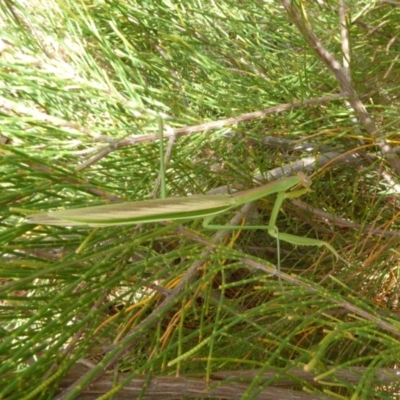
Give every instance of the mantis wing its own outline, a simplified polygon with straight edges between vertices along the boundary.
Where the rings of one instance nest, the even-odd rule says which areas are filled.
[[[101,227],[120,225],[131,225],[143,223],[156,222],[168,220],[178,220],[204,217],[219,214],[235,206],[236,202],[232,196],[228,194],[220,195],[198,195],[186,197],[178,197],[112,204],[90,207],[40,213],[31,215],[26,220],[27,223],[47,225],[64,226],[78,226]]]

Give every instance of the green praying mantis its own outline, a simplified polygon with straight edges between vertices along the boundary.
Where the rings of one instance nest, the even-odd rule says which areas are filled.
[[[197,218],[203,218],[203,224],[205,228],[216,230],[261,229],[267,230],[268,234],[274,238],[296,245],[307,246],[324,246],[338,258],[340,257],[334,248],[326,242],[316,239],[298,236],[278,231],[276,224],[277,218],[283,202],[287,198],[298,197],[310,190],[311,180],[301,172],[296,175],[283,178],[256,188],[231,194],[201,195],[195,195],[187,197],[177,197],[120,203],[73,209],[43,212],[31,215],[25,221],[32,224],[67,226],[103,227],[152,223],[164,221],[189,220]],[[216,225],[210,224],[216,215],[224,213],[229,210],[276,193],[277,197],[267,226],[250,226]],[[288,191],[300,184],[304,188],[291,192]]]

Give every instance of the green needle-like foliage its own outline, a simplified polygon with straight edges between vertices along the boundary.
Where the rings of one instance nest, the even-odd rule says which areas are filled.
[[[398,180],[396,147],[399,139],[400,47],[400,8],[397,2],[270,1],[50,0],[4,0],[0,6],[0,399],[147,398],[220,398],[395,399],[399,392],[398,366],[400,350]],[[303,169],[312,178],[313,190],[298,199],[284,200],[275,231],[326,242],[341,255],[339,260],[324,248],[304,247],[276,240],[263,230],[207,231],[198,220],[150,223],[142,226],[117,226],[100,228],[31,225],[24,222],[33,213],[152,199],[160,196],[160,125],[163,132],[165,175],[168,197],[244,191]],[[217,225],[268,225],[275,199],[268,197],[216,216]]]

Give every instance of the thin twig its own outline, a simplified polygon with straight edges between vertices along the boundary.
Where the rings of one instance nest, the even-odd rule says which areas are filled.
[[[332,95],[292,102],[249,113],[242,114],[238,116],[197,125],[180,128],[176,128],[169,131],[164,131],[164,137],[168,137],[172,135],[178,137],[195,133],[204,132],[221,128],[243,122],[247,122],[255,119],[260,118],[273,114],[291,110],[300,107],[310,105],[318,104],[344,98],[347,96],[343,94],[335,94]],[[147,135],[139,135],[124,139],[117,144],[118,147],[122,147],[132,145],[139,143],[156,141],[159,138],[159,134],[149,134]],[[110,141],[105,136],[104,141]],[[103,140],[101,137],[96,140]]]
[[[326,96],[288,103],[249,113],[242,114],[238,116],[206,123],[174,129],[170,127],[164,130],[163,138],[177,137],[202,132],[206,132],[243,122],[247,122],[273,114],[291,110],[298,107],[323,103],[339,99],[344,99],[346,96],[342,94],[333,94],[335,95]],[[110,143],[91,159],[81,164],[77,169],[78,172],[92,165],[112,152],[122,147],[135,145],[139,143],[152,142],[159,139],[160,135],[158,134],[133,135],[129,137],[117,140],[113,140],[106,136],[102,135],[96,136],[95,140]]]
[[[251,380],[257,377],[261,379],[277,379],[273,384],[273,386],[287,386],[302,385],[299,380],[305,380],[315,385],[316,383],[316,375],[311,371],[305,371],[303,368],[295,367],[293,368],[287,369],[283,375],[281,371],[271,371],[263,372],[260,376],[260,371],[256,369],[247,370],[225,371],[216,372],[212,373],[210,377],[213,379],[233,379],[237,378],[242,380],[247,379]],[[369,368],[365,367],[352,367],[339,369],[336,367],[327,367],[326,375],[334,378],[338,378],[348,382],[359,383],[364,375],[372,372],[376,380],[381,384],[391,384],[398,383],[400,379],[400,374],[398,369],[386,368],[380,368],[373,371]]]
[[[400,7],[400,2],[398,2],[394,0],[379,0],[380,3],[384,3],[392,5],[396,7]]]
[[[281,272],[280,273],[280,278],[294,285],[302,288],[309,292],[315,293],[328,299],[346,310],[374,323],[382,329],[393,334],[398,337],[400,337],[400,330],[396,327],[384,321],[378,316],[370,313],[352,304],[348,301],[331,296],[328,292],[317,289],[316,284],[308,282],[305,282],[294,276]],[[250,259],[244,258],[241,262],[255,269],[261,270],[273,276],[276,276],[277,270],[267,265],[263,264]]]
[[[364,105],[361,101],[357,93],[353,87],[349,78],[344,69],[328,50],[324,47],[322,43],[313,32],[307,20],[306,16],[301,14],[298,8],[292,0],[281,0],[291,20],[302,34],[310,46],[333,74],[337,80],[342,92],[348,95],[348,101],[356,114],[357,118],[369,134],[376,139],[376,142],[382,153],[386,158],[396,173],[400,175],[400,160],[393,151],[388,143],[385,139],[385,133],[379,131],[373,119],[368,113]]]
[[[319,209],[314,208],[300,201],[295,199],[290,199],[291,203],[300,209],[304,210],[313,214],[321,218],[323,222],[328,223],[332,223],[336,226],[354,229],[361,229],[364,233],[368,235],[381,236],[387,237],[400,236],[400,232],[395,231],[391,231],[377,228],[371,225],[364,226],[360,224],[350,221],[344,219],[326,212]]]
[[[348,33],[346,11],[346,5],[344,0],[339,0],[339,18],[341,26],[341,38],[343,57],[343,66],[344,72],[347,76],[351,83],[351,75],[350,64],[351,60],[350,56],[349,35]]]

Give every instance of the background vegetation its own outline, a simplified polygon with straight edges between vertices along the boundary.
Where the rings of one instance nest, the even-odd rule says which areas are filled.
[[[316,399],[390,399],[399,396],[398,360],[400,352],[399,285],[398,160],[400,65],[400,3],[392,0],[249,1],[137,1],[133,0],[81,1],[43,1],[3,0],[0,4],[0,213],[0,394],[7,399],[177,398]],[[325,249],[280,244],[281,272],[277,271],[277,243],[264,231],[206,231],[199,221],[101,229],[67,228],[27,225],[23,219],[30,212],[159,197],[160,150],[159,119],[164,126],[164,154],[168,195],[175,196],[246,189],[303,170],[313,179],[313,192],[283,204],[278,225],[280,231],[328,241],[343,258],[338,260]],[[266,225],[275,199],[265,198],[256,203],[220,216],[218,223],[246,222]]]

